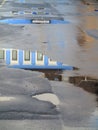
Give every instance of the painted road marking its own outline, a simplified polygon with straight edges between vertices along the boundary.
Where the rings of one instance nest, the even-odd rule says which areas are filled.
[[[0,3],[0,8],[3,6],[6,1],[7,0],[3,0],[1,4]]]

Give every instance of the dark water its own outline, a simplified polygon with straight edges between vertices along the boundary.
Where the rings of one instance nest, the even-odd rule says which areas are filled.
[[[47,70],[43,69],[45,70],[39,70],[40,71],[38,72],[43,72],[46,78],[48,78],[50,80],[58,81],[62,81],[62,70],[57,69],[59,70]],[[38,71],[38,70],[32,70],[34,71]]]

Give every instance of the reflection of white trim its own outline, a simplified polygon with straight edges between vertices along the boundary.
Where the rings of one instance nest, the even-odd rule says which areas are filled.
[[[41,20],[37,19],[39,20],[32,20],[32,23],[43,24],[49,24],[51,22],[48,20]]]
[[[24,52],[23,50],[23,64],[27,65],[32,63],[31,60],[32,56],[31,58],[31,51],[30,54],[30,60],[26,61],[24,55],[25,50]]]
[[[42,61],[38,61],[37,58],[37,52],[35,52],[35,64],[38,65],[44,65],[44,54],[43,56],[43,60]]]
[[[51,61],[49,57],[48,62],[48,64],[51,65],[57,65],[57,61]]]
[[[10,52],[10,63],[15,65],[16,64],[20,63],[19,62],[19,50],[15,49],[11,49]],[[12,51],[15,50],[17,51],[17,60],[12,60]]]

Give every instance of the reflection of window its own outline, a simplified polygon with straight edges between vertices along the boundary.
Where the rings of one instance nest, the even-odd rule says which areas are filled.
[[[49,65],[57,65],[57,61],[53,61],[53,60],[49,58],[48,61]]]
[[[39,52],[37,54],[37,61],[43,61],[43,54]]]
[[[17,58],[17,50],[12,50],[12,60],[15,60],[16,62]]]
[[[30,51],[24,51],[24,60],[26,61],[30,61]]]
[[[0,59],[4,59],[4,50],[0,50]]]

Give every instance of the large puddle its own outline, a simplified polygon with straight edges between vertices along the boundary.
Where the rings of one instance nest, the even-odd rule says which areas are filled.
[[[41,72],[44,73],[44,77],[48,78],[50,80],[59,81],[63,81],[63,74],[62,76],[63,71],[73,71],[78,70],[78,68],[61,62],[53,60],[47,56],[42,53],[38,51],[21,50],[17,49],[7,48],[1,48],[0,51],[0,67],[5,67],[5,66],[9,68],[15,68],[28,70]]]
[[[98,22],[97,5],[91,3],[91,4],[80,1],[74,0],[70,1],[58,0],[54,2],[53,0],[48,0],[45,2],[38,0],[17,0],[13,1],[9,0],[11,1],[6,1],[1,5],[0,10],[0,47],[1,45],[0,54],[0,59],[3,61],[0,61],[0,95],[0,110],[2,105],[6,110],[13,111],[11,110],[17,111],[16,113],[8,112],[6,115],[5,119],[13,114],[12,118],[16,115],[16,120],[19,117],[23,117],[25,111],[27,111],[27,116],[24,116],[25,120],[28,116],[28,119],[53,119],[58,117],[54,117],[57,113],[57,112],[54,106],[60,104],[61,120],[63,120],[64,125],[64,129],[76,129],[75,125],[78,126],[83,126],[88,129],[98,128],[98,107],[97,103],[98,99],[94,99],[98,93],[98,50]],[[46,114],[49,116],[38,117],[38,115],[31,115],[32,112],[42,114]],[[14,96],[18,99],[13,103],[13,97],[16,93],[20,96]],[[12,102],[12,107],[6,103]],[[4,117],[5,113],[4,111],[0,116]],[[53,122],[53,126],[57,129],[55,122]],[[20,114],[18,110],[22,110],[22,115]],[[55,96],[52,92],[52,88],[54,90]],[[33,95],[33,99],[32,100],[31,95]],[[70,75],[67,74],[70,72]],[[45,125],[45,129],[47,128]],[[58,128],[59,130],[62,128]],[[58,101],[57,96],[59,99]]]

